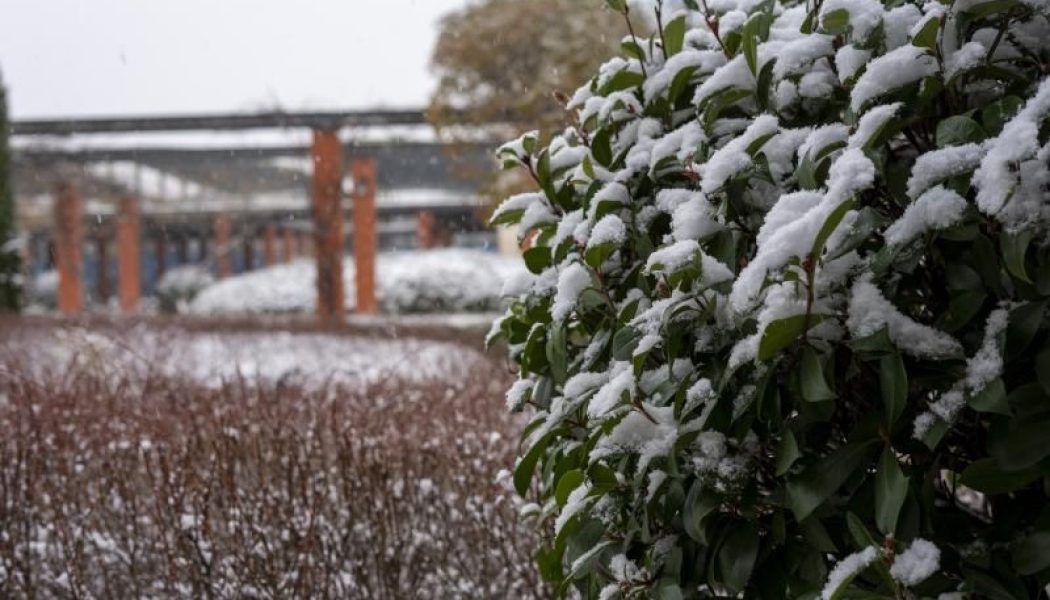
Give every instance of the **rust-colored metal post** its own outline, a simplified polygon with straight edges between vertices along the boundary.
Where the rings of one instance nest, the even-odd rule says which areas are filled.
[[[314,174],[312,184],[313,218],[315,229],[314,237],[317,271],[317,314],[322,319],[340,319],[345,315],[344,288],[342,268],[343,237],[342,192],[343,157],[341,144],[335,131],[315,130],[313,136],[312,155]]]
[[[54,208],[55,239],[56,249],[56,260],[59,276],[57,304],[60,311],[68,316],[80,313],[83,307],[83,285],[82,280],[83,238],[81,222],[81,200],[74,185],[64,182],[58,187]]]
[[[417,247],[421,249],[429,249],[434,248],[436,244],[435,233],[435,219],[433,215],[430,211],[423,210],[418,212],[417,217]]]
[[[265,266],[269,267],[275,265],[277,261],[277,233],[276,226],[272,224],[268,224],[264,231],[264,258]]]
[[[101,234],[95,237],[97,270],[96,291],[98,300],[103,304],[107,302],[111,294],[111,288],[109,274],[109,240],[106,235]]]
[[[375,198],[376,184],[375,161],[371,159],[354,159],[351,164],[351,173],[354,184],[353,205],[353,250],[356,272],[357,312],[368,314],[378,314],[378,306],[376,298],[375,263],[377,242]]]
[[[214,228],[215,230],[215,242],[214,246],[215,254],[215,264],[216,276],[219,278],[224,278],[232,275],[232,249],[230,245],[231,239],[231,222],[229,216],[224,213],[220,213],[215,218]]]
[[[287,263],[293,259],[295,255],[295,242],[294,235],[291,229],[285,228],[282,233],[282,254],[281,258],[282,262]]]
[[[141,270],[140,229],[138,203],[137,199],[133,197],[124,197],[119,201],[117,224],[118,296],[119,303],[122,311],[129,314],[137,310],[141,292]]]

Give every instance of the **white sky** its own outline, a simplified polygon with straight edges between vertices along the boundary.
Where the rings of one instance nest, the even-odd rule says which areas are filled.
[[[14,118],[103,115],[249,111],[273,109],[304,110],[422,106],[435,82],[429,73],[429,59],[441,15],[467,4],[467,0],[0,0],[0,74],[8,88],[11,113]]]

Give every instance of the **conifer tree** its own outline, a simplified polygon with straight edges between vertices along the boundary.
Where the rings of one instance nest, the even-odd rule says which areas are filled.
[[[0,79],[0,312],[17,312],[21,307],[22,301],[21,278],[21,261],[15,228],[15,212],[9,139],[9,126],[6,95],[6,91]]]

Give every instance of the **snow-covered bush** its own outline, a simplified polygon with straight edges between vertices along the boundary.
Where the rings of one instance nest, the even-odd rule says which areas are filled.
[[[156,284],[155,293],[162,311],[170,313],[183,312],[188,309],[189,303],[204,289],[215,283],[215,279],[206,268],[196,265],[186,265],[168,270]]]
[[[51,269],[40,273],[33,277],[27,293],[28,299],[30,303],[52,310],[57,308],[57,295],[59,276],[57,270]]]
[[[510,408],[532,410],[514,475],[519,492],[537,494],[538,507],[529,514],[548,527],[552,538],[537,560],[544,576],[588,597],[876,597],[1035,598],[1050,579],[1050,442],[1050,319],[1050,143],[1050,8],[1045,0],[927,1],[826,0],[808,3],[749,0],[607,1],[614,10],[649,19],[653,38],[625,37],[622,57],[613,58],[570,100],[579,122],[544,148],[531,133],[499,149],[505,167],[525,167],[540,190],[506,199],[492,217],[534,237],[524,259],[534,275],[510,289],[516,298],[490,336],[505,339],[522,375],[507,394]]]
[[[448,248],[423,251],[384,252],[377,257],[377,299],[384,313],[467,312],[498,311],[502,306],[500,294],[505,280],[517,277],[525,272],[519,260],[480,250]],[[207,288],[188,306],[190,312],[202,314],[279,313],[313,312],[316,300],[316,266],[312,261],[301,260],[225,279]],[[345,305],[348,311],[354,310],[356,303],[354,260],[347,258],[344,262]]]

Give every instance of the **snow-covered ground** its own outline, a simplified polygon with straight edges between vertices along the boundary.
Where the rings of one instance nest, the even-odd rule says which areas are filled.
[[[378,300],[385,313],[488,311],[498,309],[503,282],[509,277],[525,270],[522,260],[479,250],[449,248],[422,252],[414,251],[383,253],[378,256],[376,270]],[[204,289],[189,306],[189,312],[197,314],[280,313],[313,312],[316,299],[316,266],[311,260],[298,260],[293,262],[226,279]],[[352,258],[348,257],[344,262],[345,305],[349,311],[355,307],[355,271]]]
[[[202,332],[175,327],[140,324],[125,330],[72,326],[28,328],[0,338],[0,365],[18,362],[37,372],[71,370],[74,365],[88,368],[99,374],[151,376],[171,377],[210,386],[242,378],[249,382],[286,383],[314,387],[330,384],[353,385],[373,383],[390,377],[416,381],[463,379],[487,358],[475,348],[450,341],[289,331],[267,331],[263,330]]]

